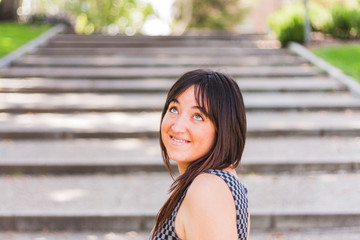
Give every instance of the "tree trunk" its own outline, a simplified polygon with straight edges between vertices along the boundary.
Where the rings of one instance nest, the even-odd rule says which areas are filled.
[[[20,0],[2,0],[0,4],[0,21],[17,21],[17,10],[19,6]]]

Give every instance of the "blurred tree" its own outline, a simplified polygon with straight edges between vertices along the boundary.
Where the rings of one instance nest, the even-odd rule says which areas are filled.
[[[123,34],[132,35],[139,32],[145,21],[148,16],[154,13],[151,5],[143,0],[31,0],[32,9],[30,13],[40,15],[44,14],[51,15],[59,15],[66,16],[70,15],[74,24],[75,31],[80,34],[86,34],[99,33],[115,35],[116,34]]]
[[[130,35],[132,35],[140,31],[148,15],[153,14],[153,10],[150,4],[139,0],[68,0],[68,4],[66,4],[66,10],[77,16],[76,24],[75,28],[76,32],[84,34],[90,34],[95,32],[99,32],[109,34],[116,34],[120,33]]]
[[[16,21],[17,19],[17,10],[19,6],[20,0],[0,0],[0,21]]]
[[[234,29],[245,17],[250,7],[249,1],[241,0],[175,0],[174,4],[176,11],[174,18],[174,28],[175,32],[179,32],[184,31],[188,28],[203,29],[230,30]]]

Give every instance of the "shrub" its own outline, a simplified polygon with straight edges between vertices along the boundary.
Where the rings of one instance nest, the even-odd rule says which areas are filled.
[[[333,36],[337,38],[342,38],[347,39],[351,37],[351,32],[354,31],[352,25],[352,18],[355,11],[354,11],[347,7],[341,4],[338,4],[334,6],[334,7],[331,11],[332,18],[332,22],[329,29],[329,33]]]
[[[331,23],[332,19],[330,10],[315,2],[310,2],[310,7],[309,5],[310,11],[310,19],[313,31],[325,32],[324,33],[329,31],[329,27]]]
[[[268,20],[270,27],[277,36],[278,39],[284,47],[289,41],[303,42],[304,38],[304,11],[299,4],[291,4],[286,7],[281,9],[270,16]]]
[[[360,8],[353,6],[352,7],[337,3],[332,5],[331,9],[325,9],[322,5],[315,2],[310,2],[309,6],[310,12],[310,19],[312,30],[331,34],[333,37],[346,39],[360,37]],[[278,40],[284,45],[291,41],[302,43],[304,39],[304,4],[299,2],[297,3],[293,3],[272,14],[269,19],[269,23],[270,27],[277,36]]]
[[[355,36],[359,37],[360,35],[360,9],[353,9],[354,13],[351,15],[353,15],[352,20],[352,25],[355,30],[357,35]]]
[[[297,2],[290,4],[276,12],[271,15],[268,20],[270,27],[274,32],[277,36],[278,39],[284,47],[288,42],[293,41],[301,43],[304,41],[304,23],[305,9],[302,3]],[[311,24],[311,28],[316,31],[320,31],[324,32],[328,31],[329,25],[331,21],[331,16],[330,12],[319,4],[315,2],[310,2],[309,7],[310,20]]]
[[[56,15],[38,14],[34,14],[29,16],[28,17],[26,20],[27,23],[32,24],[46,24],[53,25],[61,23],[66,25],[69,27],[73,26],[72,25],[69,19],[69,17],[67,17],[64,15],[59,15],[61,14]]]
[[[331,12],[332,16],[332,22],[329,29],[329,33],[333,36],[337,38],[342,38],[347,39],[356,37],[360,36],[360,9],[356,8],[351,8],[346,6],[342,4],[339,4],[335,5]]]

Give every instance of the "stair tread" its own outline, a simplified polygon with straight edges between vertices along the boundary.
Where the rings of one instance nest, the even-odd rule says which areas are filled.
[[[158,56],[154,57],[146,56],[141,57],[131,56],[126,57],[122,56],[95,56],[91,58],[82,56],[74,56],[70,57],[62,56],[37,56],[28,55],[16,61],[15,65],[26,65],[24,66],[42,65],[51,66],[49,65],[60,66],[72,66],[77,67],[90,65],[95,67],[98,66],[131,66],[142,65],[147,66],[162,65],[166,66],[171,65],[201,65],[209,67],[209,65],[236,65],[240,66],[245,65],[277,65],[282,64],[286,65],[297,64],[303,64],[308,62],[301,57],[292,55],[286,56],[242,56],[222,56],[216,58],[212,57],[200,56],[195,57],[193,56],[177,56],[175,61],[173,57],[163,56]]]
[[[59,48],[52,48],[42,47],[35,50],[32,54],[37,55],[96,55],[100,54],[107,55],[109,54],[112,55],[116,54],[138,56],[150,55],[163,54],[161,55],[176,56],[180,55],[182,56],[186,55],[195,56],[201,55],[206,56],[223,56],[256,55],[293,55],[289,50],[285,49],[266,49],[252,48],[230,47],[169,47],[163,48],[159,47],[139,48],[134,48],[130,47],[126,48]]]
[[[110,240],[108,239],[117,240],[141,240],[148,239],[150,232],[141,232],[131,231],[123,233],[118,233],[115,228],[114,231],[102,232],[89,231],[77,232],[71,232],[67,231],[61,232],[27,232],[23,233],[9,232],[0,232],[0,239],[15,240],[31,240],[38,239],[61,240],[76,240],[83,239]],[[360,232],[359,228],[354,227],[352,228],[335,228],[302,230],[292,231],[259,231],[253,230],[249,233],[252,240],[270,240],[274,239],[291,240],[295,239],[300,240],[307,240],[311,239],[324,240],[342,239],[351,240],[358,240]]]
[[[85,165],[155,165],[163,165],[161,156],[159,143],[157,139],[143,139],[130,138],[113,140],[105,139],[86,139],[56,140],[50,141],[38,140],[26,141],[28,140],[4,141],[0,142],[0,165]],[[242,165],[255,164],[286,164],[333,163],[360,162],[360,138],[356,137],[324,137],[320,138],[314,137],[276,137],[274,138],[248,138],[242,159]]]
[[[7,109],[30,109],[27,111],[36,111],[36,109],[49,109],[54,111],[64,109],[80,110],[85,109],[102,111],[131,110],[138,110],[142,111],[148,109],[149,111],[162,109],[166,98],[166,93],[137,93],[133,94],[129,93],[115,94],[77,93],[61,93],[57,94],[35,93],[0,93],[0,108],[4,111]],[[252,109],[265,108],[270,109],[275,108],[301,108],[305,109],[319,107],[334,108],[341,107],[345,109],[353,107],[360,107],[360,99],[348,93],[243,93],[246,109]]]
[[[167,191],[172,181],[168,173],[142,173],[140,174],[108,175],[101,174],[74,176],[0,176],[0,187],[4,194],[0,194],[0,215],[7,216],[15,214],[35,215],[62,215],[66,216],[87,215],[136,215],[140,214],[151,215],[155,214],[167,198]],[[248,189],[250,211],[255,214],[264,213],[297,214],[353,214],[360,213],[360,195],[358,189],[360,182],[360,174],[313,174],[297,176],[281,175],[244,175],[239,177]]]
[[[62,114],[59,113],[17,114],[0,113],[0,131],[6,131],[10,130],[21,131],[30,131],[35,129],[41,131],[83,131],[87,132],[96,131],[112,132],[117,131],[131,132],[142,131],[158,131],[160,120],[160,112],[143,112],[135,113],[113,112],[107,113],[84,113]],[[248,131],[261,130],[283,130],[292,128],[302,130],[341,129],[356,130],[360,130],[360,112],[347,111],[340,114],[337,112],[282,112],[278,113],[268,112],[249,112],[247,115]]]
[[[43,78],[27,78],[23,79],[19,78],[3,78],[0,82],[0,91],[5,92],[14,92],[19,91],[23,92],[50,91],[56,92],[67,91],[86,91],[90,92],[95,91],[116,91],[120,92],[139,91],[168,91],[175,80],[173,79],[144,79],[122,80],[118,81],[114,80],[98,79],[94,80],[84,79],[67,79],[59,82],[59,79]],[[296,91],[300,90],[307,91],[336,91],[346,89],[338,82],[329,78],[318,78],[310,77],[309,79],[301,78],[286,78],[264,79],[260,78],[256,79],[241,79],[237,80],[242,92],[253,91]]]
[[[135,78],[140,77],[144,78],[161,77],[170,77],[177,78],[184,73],[194,69],[194,67],[168,67],[164,68],[158,67],[130,67],[109,67],[95,68],[87,67],[89,68],[81,67],[77,68],[65,67],[17,67],[16,66],[9,68],[0,70],[0,76],[5,77],[20,77],[18,76],[27,77],[70,77],[107,78],[105,77],[114,78]],[[289,76],[313,76],[322,73],[314,67],[304,66],[256,66],[250,67],[240,66],[242,67],[227,67],[223,69],[223,71],[235,77],[242,76],[282,76],[280,75]]]

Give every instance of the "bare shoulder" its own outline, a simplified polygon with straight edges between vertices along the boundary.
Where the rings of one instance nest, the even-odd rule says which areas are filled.
[[[181,221],[185,229],[184,234],[184,239],[237,239],[236,215],[235,204],[231,191],[223,179],[213,174],[207,173],[203,173],[196,177],[190,186],[184,200],[182,208],[182,219]]]
[[[231,191],[223,179],[213,174],[207,173],[202,173],[194,179],[193,183],[190,186],[184,200],[186,205],[193,213],[205,214],[217,214],[215,215],[223,214],[232,213],[231,209],[235,206],[234,200]]]
[[[208,173],[202,173],[194,179],[194,180],[190,186],[187,194],[194,200],[198,198],[202,200],[203,198],[210,200],[217,197],[222,196],[221,194],[227,193],[231,195],[231,193],[225,181],[221,178],[216,175]]]

